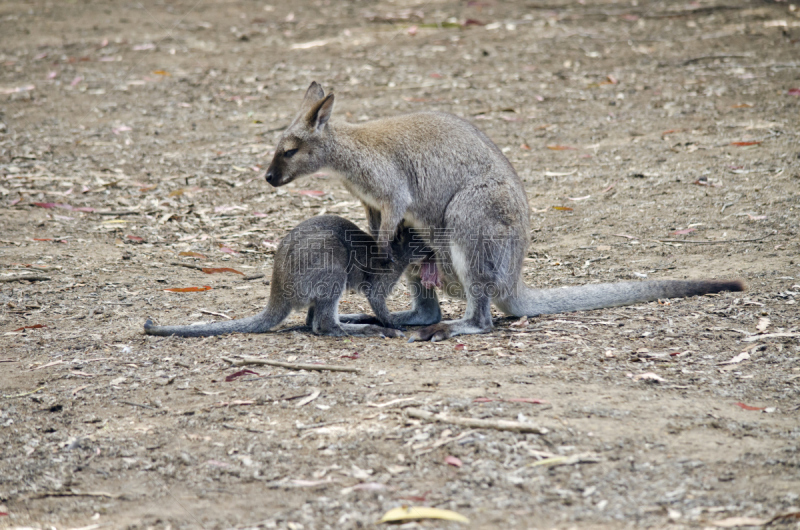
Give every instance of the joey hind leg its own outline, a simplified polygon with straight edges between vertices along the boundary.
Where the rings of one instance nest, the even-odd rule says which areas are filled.
[[[412,310],[389,313],[391,318],[390,322],[395,326],[425,326],[441,322],[441,313],[437,294],[434,288],[423,287],[418,270],[409,269],[407,273],[408,286],[412,296]],[[359,324],[377,324],[381,323],[379,319],[372,315],[362,314],[344,314],[339,316],[340,322]]]
[[[337,313],[338,300],[318,300],[315,304],[311,325],[313,334],[341,337],[342,336],[371,336],[388,337],[392,338],[405,336],[398,330],[392,329],[370,324],[342,324],[339,320]]]
[[[362,336],[364,337],[373,336],[389,338],[405,337],[401,330],[369,324],[340,324],[347,335],[354,336]]]

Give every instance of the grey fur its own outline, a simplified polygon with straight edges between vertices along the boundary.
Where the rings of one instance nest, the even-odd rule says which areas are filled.
[[[723,290],[743,290],[741,281],[647,282],[596,285],[552,290],[533,290],[522,282],[521,272],[529,241],[529,208],[525,188],[508,160],[489,138],[470,123],[451,114],[431,112],[415,113],[355,124],[330,121],[335,97],[313,82],[307,91],[299,113],[282,136],[265,177],[269,183],[277,187],[324,168],[339,175],[347,189],[364,204],[372,233],[377,237],[378,244],[386,252],[400,222],[422,229],[449,293],[467,298],[467,311],[462,319],[439,323],[440,313],[432,308],[438,302],[432,289],[421,289],[415,294],[413,311],[396,315],[399,323],[429,325],[415,333],[412,339],[441,340],[459,334],[488,332],[492,327],[490,308],[493,303],[506,314],[519,316],[610,307],[674,296],[688,296]],[[413,269],[408,274],[412,284],[419,281],[419,273]],[[347,315],[349,321],[364,321],[368,316]]]
[[[404,335],[396,329],[399,325],[386,306],[386,298],[408,265],[420,255],[412,231],[404,226],[392,244],[395,256],[394,262],[388,262],[371,236],[346,219],[331,215],[323,215],[303,221],[281,241],[275,255],[269,302],[266,308],[257,315],[245,318],[199,325],[167,326],[154,326],[149,319],[145,324],[145,332],[150,335],[175,335],[187,337],[208,336],[230,333],[264,333],[280,324],[293,309],[308,309],[306,323],[315,334],[338,336],[348,335],[398,337]],[[338,303],[345,289],[357,290],[366,296],[376,316],[373,320],[380,324],[341,322],[338,315]]]

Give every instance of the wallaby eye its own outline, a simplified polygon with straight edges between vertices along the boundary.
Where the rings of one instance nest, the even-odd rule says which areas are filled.
[[[288,159],[293,157],[298,151],[299,150],[295,148],[284,152],[283,155],[283,157]]]

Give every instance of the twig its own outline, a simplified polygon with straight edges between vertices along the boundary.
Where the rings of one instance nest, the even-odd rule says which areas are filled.
[[[222,424],[222,427],[231,430],[242,430],[247,432],[256,433],[264,433],[265,431],[252,428],[248,427],[239,427],[234,425],[226,424]]]
[[[458,417],[452,417],[441,413],[436,414],[420,409],[414,408],[410,408],[405,412],[411,417],[434,422],[439,422],[460,425],[473,428],[481,428],[519,432],[525,432],[539,434],[545,434],[549,432],[546,428],[536,426],[515,421],[505,420],[489,420]]]
[[[114,494],[103,492],[87,492],[65,491],[54,491],[50,492],[43,492],[26,498],[33,499],[51,497],[102,497],[114,499],[123,496],[120,494]]]
[[[295,404],[295,407],[298,408],[302,407],[317,398],[321,394],[320,390],[315,388],[309,395],[305,397]]]
[[[717,240],[713,241],[705,240],[691,240],[669,239],[652,239],[648,241],[651,241],[665,243],[676,243],[699,244],[714,244],[735,243],[754,242],[763,240],[775,234],[771,233],[758,238],[746,239]]]
[[[596,463],[600,462],[600,458],[596,455],[592,453],[583,453],[569,456],[554,456],[528,464],[526,467],[547,466],[553,467],[579,464],[584,463]]]
[[[710,54],[712,55],[707,55],[695,57],[684,61],[681,65],[684,66],[697,62],[709,59],[739,58],[747,58],[753,56],[748,54]]]
[[[19,362],[19,359],[13,360],[15,359],[0,359],[0,363],[8,363]]]
[[[322,422],[311,424],[296,424],[296,428],[299,430],[305,430],[321,428],[326,426],[345,423],[349,422],[346,420],[339,420],[337,421],[326,422]]]
[[[197,265],[188,263],[176,262],[172,262],[169,264],[176,266],[180,266],[194,269],[202,271],[204,267]]]
[[[24,275],[15,275],[17,276],[0,277],[0,283],[5,282],[11,282],[23,280],[32,281],[46,281],[52,278],[44,276]]]
[[[230,320],[233,318],[222,313],[212,311],[203,309],[199,309],[200,314],[201,313],[222,317],[226,319]]]
[[[155,410],[155,407],[149,406],[150,405],[141,404],[133,402],[118,400],[116,401],[119,403],[124,404],[132,406],[145,408],[148,409]]]
[[[96,211],[92,213],[103,216],[117,216],[136,215],[142,213],[142,212],[130,210],[122,210],[118,211]]]
[[[325,371],[360,372],[359,368],[331,365],[296,363],[289,363],[249,357],[244,357],[240,359],[233,359],[222,356],[222,360],[230,363],[234,366],[259,365],[265,365],[279,367],[294,370]]]
[[[251,281],[249,280],[254,280],[262,278],[266,275],[262,273],[257,273],[255,274],[249,275],[242,277],[244,278],[241,279]],[[269,281],[266,282],[269,283]]]

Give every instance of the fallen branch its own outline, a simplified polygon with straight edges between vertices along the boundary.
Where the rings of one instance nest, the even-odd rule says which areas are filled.
[[[325,371],[356,372],[362,371],[358,368],[342,366],[317,364],[293,363],[289,363],[249,357],[244,357],[240,359],[234,359],[222,357],[222,360],[230,363],[234,366],[261,365],[280,367],[292,370]]]
[[[121,494],[114,494],[103,492],[88,492],[66,491],[54,491],[50,492],[46,492],[35,494],[26,498],[32,499],[51,497],[101,497],[115,499],[121,497]]]
[[[698,244],[717,244],[734,243],[755,242],[763,240],[775,234],[771,233],[758,238],[746,239],[717,240],[712,241],[706,240],[691,240],[669,239],[653,239],[649,241],[665,243],[675,243]]]
[[[414,408],[410,408],[405,412],[411,417],[434,422],[439,422],[464,426],[474,428],[482,428],[499,430],[540,434],[545,434],[549,432],[548,429],[530,424],[507,420],[489,420],[458,417],[451,417],[441,413],[437,414],[420,409]]]
[[[586,463],[596,463],[600,462],[600,458],[596,455],[592,453],[584,453],[568,456],[554,456],[528,464],[528,467],[545,466],[549,466],[553,467],[579,464]]]
[[[132,402],[120,400],[117,400],[117,402],[123,404],[131,406],[144,408],[148,409],[155,410],[155,407],[143,404]]]
[[[0,283],[5,282],[11,282],[23,280],[32,281],[46,281],[52,278],[44,276],[26,275],[17,275],[15,276],[0,277]]]
[[[771,338],[796,337],[800,337],[800,332],[786,332],[782,333],[773,333],[767,334],[753,335],[740,339],[744,342],[752,342],[764,339]]]

